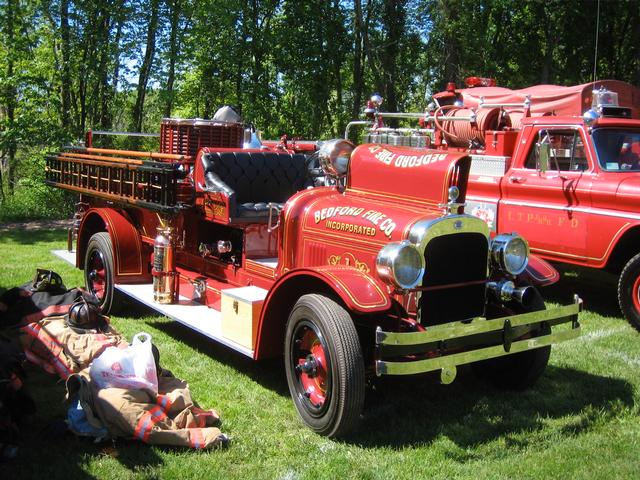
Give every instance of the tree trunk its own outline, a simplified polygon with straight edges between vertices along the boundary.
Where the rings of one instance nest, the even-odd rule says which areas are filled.
[[[345,127],[343,119],[343,90],[341,74],[341,64],[337,61],[335,62],[336,100],[336,112],[338,117],[337,130],[339,131],[335,132],[341,137],[344,133]]]
[[[6,129],[12,132],[15,128],[15,112],[17,92],[14,82],[15,42],[16,16],[19,6],[17,0],[8,0],[7,5],[4,29],[5,30],[7,51],[6,60],[6,76],[7,80],[4,90],[3,95],[5,103]],[[12,195],[14,190],[14,165],[17,148],[16,142],[13,135],[5,144],[4,167],[9,195]]]
[[[371,18],[371,13],[373,8],[371,0],[367,0],[367,8],[364,26],[362,33],[364,47],[369,64],[369,68],[373,76],[375,87],[382,94],[384,86],[373,50],[371,44],[369,36],[369,29]]]
[[[444,70],[444,82],[459,82],[460,70],[458,55],[459,43],[454,33],[448,27],[444,34],[444,42],[443,49],[445,53]],[[440,0],[440,9],[442,13],[442,18],[441,22],[445,26],[450,23],[457,23],[458,19],[457,17],[458,13],[455,5],[451,5],[450,0]]]
[[[61,45],[61,101],[62,105],[61,118],[61,124],[64,129],[69,129],[70,125],[71,93],[70,92],[71,88],[70,43],[69,12],[69,0],[60,0],[60,23]]]
[[[107,6],[104,12],[104,16],[99,25],[99,44],[102,47],[99,49],[100,57],[97,73],[98,75],[97,84],[99,103],[96,107],[96,112],[97,122],[102,130],[110,130],[112,122],[110,109],[111,95],[110,89],[108,68],[111,55],[110,33],[111,27],[111,16]]]
[[[0,205],[4,204],[5,200],[5,196],[3,184],[3,178],[2,169],[3,171],[2,164],[3,160],[1,158],[0,160]]]
[[[358,118],[362,108],[363,80],[362,69],[363,71],[362,56],[362,11],[361,0],[354,0],[354,49],[353,72],[353,92],[354,92],[351,116],[354,119]]]
[[[343,54],[341,51],[340,55],[333,55],[333,62],[335,79],[336,99],[336,109],[334,117],[337,116],[337,135],[342,136],[344,132],[344,118],[343,91],[342,74],[341,67],[344,60]],[[330,31],[330,35],[335,38],[341,38],[341,33],[342,23],[338,20],[341,18],[340,13],[340,0],[334,0],[332,16],[332,24],[333,28]],[[327,112],[328,117],[331,118],[331,112]]]
[[[250,51],[253,62],[250,76],[251,82],[249,97],[249,103],[253,108],[257,108],[258,115],[254,115],[254,119],[269,125],[272,121],[270,115],[271,111],[265,105],[263,101],[269,94],[270,88],[268,74],[268,68],[265,61],[265,57],[269,47],[267,35],[271,32],[271,21],[276,12],[280,2],[276,0],[268,2],[261,2],[257,0],[252,0],[247,3],[243,14],[244,28],[251,36]],[[247,6],[250,10],[247,16]]]
[[[117,93],[121,63],[120,62],[120,43],[122,35],[122,32],[125,21],[125,0],[121,0],[118,10],[116,32],[114,40],[113,49],[114,66],[111,90],[114,95]]]
[[[147,37],[145,53],[139,72],[136,102],[132,114],[132,129],[137,132],[141,132],[143,127],[143,118],[145,97],[151,70],[155,54],[156,39],[159,11],[159,0],[151,0],[150,6],[151,10],[149,20],[147,31]]]
[[[79,63],[80,67],[78,74],[78,96],[77,103],[80,104],[76,107],[78,114],[78,119],[76,124],[78,127],[76,134],[83,134],[86,130],[87,106],[88,70],[87,66],[89,53],[93,51],[93,40],[90,32],[86,32],[84,38],[84,47],[82,50],[82,55]]]
[[[113,100],[116,96],[119,82],[120,62],[120,44],[125,17],[125,0],[120,0],[115,8],[114,21],[116,25],[114,38],[112,43],[105,50],[109,52],[109,60],[113,60],[113,70],[111,83],[107,73],[103,78],[103,100],[101,110],[101,120],[102,128],[109,131],[113,126]],[[113,143],[113,137],[106,136],[101,139],[102,146],[109,149]]]
[[[262,86],[261,83],[264,80],[262,70],[262,58],[263,54],[261,45],[262,41],[260,27],[258,7],[258,0],[252,0],[251,2],[250,19],[251,23],[250,29],[253,35],[250,45],[253,63],[251,71],[251,84],[249,98],[251,105],[255,108],[258,104],[258,93]]]
[[[406,13],[404,0],[385,0],[383,21],[386,34],[385,43],[382,49],[382,60],[383,82],[386,110],[392,112],[398,112],[398,107],[396,85],[396,78],[398,57],[400,48],[400,43],[404,30]]]
[[[544,5],[541,5],[542,9],[542,21],[544,25],[545,37],[545,50],[543,64],[541,69],[540,80],[541,85],[550,83],[551,79],[553,64],[553,55],[557,41],[557,37],[553,23],[553,19]]]
[[[242,62],[239,60],[234,67],[236,68],[235,75],[235,103],[241,113],[243,110],[243,75],[244,71]]]
[[[170,30],[169,59],[169,65],[166,88],[166,98],[164,110],[164,117],[170,117],[173,105],[174,95],[175,68],[180,49],[180,37],[179,33],[180,25],[180,13],[181,5],[180,0],[173,0],[168,2],[170,10]]]

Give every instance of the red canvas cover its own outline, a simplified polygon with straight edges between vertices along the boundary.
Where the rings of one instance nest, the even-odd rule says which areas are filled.
[[[464,102],[464,106],[470,108],[477,107],[482,96],[485,103],[524,103],[526,95],[530,95],[531,103],[530,111],[532,116],[552,115],[559,116],[579,116],[591,107],[592,91],[603,86],[607,89],[618,93],[619,106],[632,108],[633,118],[640,118],[640,88],[634,86],[625,82],[614,80],[603,80],[574,86],[539,85],[517,90],[499,87],[481,87],[456,90]]]

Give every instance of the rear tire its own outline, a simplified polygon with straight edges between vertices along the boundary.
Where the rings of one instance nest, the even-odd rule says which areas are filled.
[[[640,253],[631,259],[624,267],[620,275],[618,285],[618,299],[620,308],[623,314],[632,327],[640,332]]]
[[[88,242],[85,256],[84,271],[86,289],[98,299],[100,308],[103,314],[108,314],[114,312],[114,267],[112,242],[110,236],[107,232],[100,232],[93,235]]]
[[[344,436],[358,424],[363,407],[365,394],[365,379],[364,362],[358,335],[351,317],[347,311],[333,300],[322,295],[310,294],[301,297],[292,309],[287,325],[285,344],[285,365],[288,384],[293,401],[303,422],[316,433],[332,437]]]
[[[499,388],[514,390],[524,390],[535,384],[546,368],[550,356],[551,346],[539,348],[501,357],[486,360],[472,364],[472,368],[477,375]],[[536,291],[536,296],[528,308],[519,305],[509,309],[504,308],[499,314],[508,315],[538,311],[547,309],[540,294]],[[546,323],[541,325],[538,335],[548,334],[552,330]]]

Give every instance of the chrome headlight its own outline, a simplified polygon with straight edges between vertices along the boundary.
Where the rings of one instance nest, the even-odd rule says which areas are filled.
[[[376,269],[380,278],[402,289],[410,289],[414,288],[421,282],[425,269],[424,258],[415,246],[406,240],[401,242],[393,242],[386,245],[379,252],[376,259]]]
[[[336,139],[324,142],[320,148],[319,153],[319,159],[320,165],[325,174],[334,177],[341,177],[347,175],[350,157],[355,147],[350,141],[342,139]]]
[[[501,234],[493,238],[491,242],[490,252],[492,265],[507,273],[513,275],[517,275],[523,272],[528,264],[529,250],[529,246],[525,239],[516,234]]]

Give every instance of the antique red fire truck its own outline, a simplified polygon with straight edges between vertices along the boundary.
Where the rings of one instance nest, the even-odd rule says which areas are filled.
[[[546,367],[552,344],[578,336],[581,301],[547,310],[535,287],[557,280],[557,273],[546,262],[531,256],[525,239],[510,233],[491,238],[487,223],[463,211],[471,158],[467,153],[368,144],[356,148],[346,140],[326,141],[315,154],[295,153],[313,149],[272,144],[264,148],[243,148],[243,125],[201,120],[165,120],[161,128],[161,152],[149,153],[74,146],[47,157],[47,184],[80,193],[75,262],[85,273],[87,288],[96,295],[107,313],[118,306],[116,290],[124,292],[204,335],[256,360],[284,355],[286,374],[293,401],[303,422],[316,432],[330,436],[343,436],[356,425],[362,411],[367,381],[378,376],[439,372],[442,383],[453,382],[459,365],[472,363],[476,372],[497,385],[521,389],[534,383]]]
[[[375,122],[354,122],[370,126],[367,142],[426,145],[444,152],[467,152],[472,159],[467,196],[466,212],[484,219],[494,233],[517,232],[527,238],[533,252],[548,260],[607,270],[618,275],[618,299],[621,310],[632,326],[640,330],[640,172],[640,90],[623,82],[607,80],[570,87],[543,85],[517,90],[496,87],[492,79],[473,77],[467,80],[467,88],[457,89],[451,83],[446,91],[433,95],[434,103],[426,114],[378,113],[379,98],[374,98],[368,109]],[[422,128],[386,128],[381,121],[387,116],[418,119]]]

